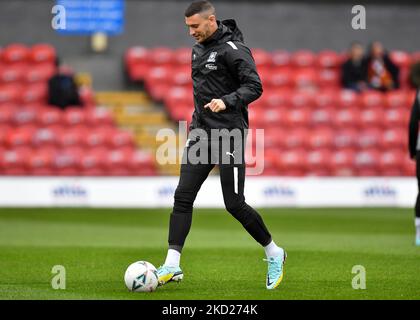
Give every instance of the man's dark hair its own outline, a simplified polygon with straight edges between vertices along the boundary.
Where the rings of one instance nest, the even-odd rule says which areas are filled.
[[[197,1],[190,4],[185,11],[185,17],[190,17],[196,14],[204,13],[205,12],[209,12],[211,16],[212,14],[215,15],[215,9],[213,5],[208,1]]]

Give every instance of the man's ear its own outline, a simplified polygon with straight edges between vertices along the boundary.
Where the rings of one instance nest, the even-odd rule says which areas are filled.
[[[212,14],[212,16],[211,14],[208,18],[211,23],[216,23],[216,16]]]

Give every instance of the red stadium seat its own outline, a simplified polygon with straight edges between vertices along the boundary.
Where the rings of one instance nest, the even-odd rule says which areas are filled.
[[[26,168],[25,161],[31,153],[31,149],[24,147],[20,148],[11,150],[5,150],[0,156],[3,158],[0,158],[0,168],[2,168],[2,172],[6,175],[17,175],[21,176],[29,174]]]
[[[68,126],[80,125],[85,123],[86,115],[83,109],[81,108],[74,107],[70,107],[65,110],[63,120],[64,124]]]
[[[394,148],[398,148],[402,150],[407,150],[408,144],[407,146],[408,142],[407,130],[405,130],[401,128],[391,128],[382,132],[382,136],[381,145],[384,150],[388,150]]]
[[[249,107],[247,108],[258,109],[264,109],[268,107],[268,105],[266,105],[266,96],[264,93],[259,99],[255,100],[247,106]],[[269,92],[271,91],[270,89]]]
[[[281,156],[278,162],[278,166],[281,171],[283,175],[291,175],[293,172],[293,175],[301,176],[304,175],[308,167],[308,164],[305,149],[292,149],[294,150],[289,150],[282,152]]]
[[[293,75],[290,69],[286,68],[277,68],[272,71],[270,70],[267,78],[264,84],[272,88],[281,88],[290,87],[292,84]],[[265,90],[265,85],[264,87]]]
[[[316,171],[319,173],[316,175],[328,175],[331,169],[331,161],[332,153],[330,150],[326,149],[321,149],[317,150],[314,150],[307,152],[307,161],[310,171]]]
[[[291,128],[306,127],[309,125],[310,121],[310,112],[308,108],[300,107],[302,108],[296,109],[287,110],[286,114],[285,123],[287,127]]]
[[[192,86],[191,70],[189,66],[185,66],[187,67],[179,67],[173,70],[171,75],[170,76],[170,81],[171,85],[176,86]]]
[[[27,68],[26,64],[13,64],[11,65],[0,65],[0,83],[4,84],[13,83],[17,83],[22,82],[22,81],[25,77],[26,72],[31,69]]]
[[[179,105],[183,105],[187,104],[191,106],[193,106],[192,94],[191,90],[185,87],[181,87],[177,86],[179,87],[174,87],[172,88],[166,93],[164,97],[164,101],[167,106],[171,106],[175,107]]]
[[[390,59],[400,68],[406,68],[410,67],[411,63],[411,58],[409,54],[403,51],[395,50],[390,52]]]
[[[19,103],[20,101],[22,90],[22,86],[19,84],[10,84],[8,85],[1,85],[0,88],[0,106],[1,104],[10,103]]]
[[[291,61],[293,65],[293,66],[301,68],[311,68],[315,65],[316,59],[316,57],[314,53],[308,50],[300,50],[295,52],[294,52],[291,57]]]
[[[10,133],[13,129],[13,127],[9,124],[1,124],[0,122],[0,148],[2,148],[6,146],[6,144],[8,137]]]
[[[38,111],[37,116],[37,122],[40,126],[61,125],[62,125],[63,113],[62,111],[56,108],[52,107],[47,107],[49,108],[42,108]]]
[[[292,78],[292,82],[296,89],[305,89],[317,87],[318,83],[318,76],[315,70],[310,68],[301,68],[294,72]]]
[[[383,124],[385,128],[391,128],[402,127],[406,125],[409,115],[409,110],[404,110],[393,108],[391,109],[385,110],[384,115]]]
[[[55,155],[53,162],[53,167],[56,171],[58,176],[75,176],[80,174],[80,170],[78,166],[79,161],[83,153],[83,149],[79,147],[75,146],[76,147],[70,147],[63,149]]]
[[[171,85],[166,83],[154,83],[153,85],[149,85],[147,89],[148,93],[153,100],[157,102],[161,102],[163,101],[165,96],[169,89],[170,89]]]
[[[78,91],[81,102],[81,105],[84,106],[85,109],[94,107],[96,102],[95,103],[95,99],[93,91],[89,86],[81,86]],[[75,108],[79,108],[81,106],[74,106]]]
[[[25,45],[21,44],[12,44],[3,49],[1,57],[4,63],[6,63],[6,64],[27,62],[29,55],[29,50]]]
[[[284,146],[286,149],[290,149],[305,148],[308,146],[308,142],[310,134],[307,129],[303,128],[295,128],[297,129],[292,129],[287,131],[288,134],[284,137]]]
[[[113,126],[115,123],[113,113],[108,110],[107,108],[96,107],[86,112],[86,124],[91,127],[106,126]]]
[[[54,73],[54,68],[52,65],[43,63],[44,64],[34,65],[27,69],[26,73],[24,74],[24,78],[27,83],[47,82],[53,75]]]
[[[338,96],[338,101],[339,107],[344,108],[359,108],[361,103],[358,94],[351,90],[348,90],[344,89],[342,90],[341,90]]]
[[[136,81],[144,79],[150,67],[150,54],[149,50],[143,47],[138,46],[128,49],[125,55],[125,59],[127,70],[128,75],[130,79]]]
[[[157,66],[162,65],[172,65],[175,61],[175,56],[174,51],[169,48],[163,47],[157,47],[155,48],[154,48],[149,51],[150,55],[149,54],[149,59],[153,65]]]
[[[260,100],[263,99],[268,108],[283,107],[289,107],[291,104],[291,99],[292,91],[287,89],[281,89],[279,90],[271,90],[264,92],[262,98],[261,96]]]
[[[375,149],[365,149],[367,150],[360,151],[356,153],[355,161],[355,165],[356,171],[358,176],[379,176],[378,164],[380,161],[380,152]]]
[[[26,87],[21,96],[21,101],[23,104],[40,103],[45,103],[47,102],[48,92],[48,88],[46,84],[44,83],[37,83],[26,86]]]
[[[147,63],[141,63],[143,64],[138,64],[130,66],[129,67],[128,71],[127,69],[128,75],[130,80],[135,81],[144,81],[144,80],[146,76],[149,72],[150,68],[152,67],[151,64]]]
[[[17,108],[17,106],[12,104],[5,104],[0,106],[0,126],[5,125],[11,125],[13,122],[14,115],[15,111]],[[0,144],[1,146],[1,142]]]
[[[125,58],[126,64],[131,65],[141,64],[144,63],[149,63],[149,59],[150,55],[149,50],[144,47],[139,46],[135,46],[128,49],[125,54]]]
[[[265,109],[249,108],[248,113],[249,122],[251,127],[254,128],[262,128],[265,126],[264,115]]]
[[[55,48],[48,44],[38,44],[36,45],[35,45],[30,49],[29,56],[30,61],[34,63],[47,63],[51,65],[54,65],[56,57],[56,53]]]
[[[379,129],[372,127],[373,128],[366,129],[359,132],[357,143],[359,148],[364,149],[366,149],[376,147],[379,145],[382,139],[382,131]]]
[[[337,89],[340,87],[341,83],[340,84],[341,78],[340,71],[335,69],[321,69],[317,74],[317,79],[316,81],[318,86],[322,88],[329,88],[329,89],[333,88]]]
[[[75,146],[80,146],[83,142],[88,130],[86,127],[82,126],[75,126],[66,130],[58,137],[58,141],[59,145],[63,148]]]
[[[5,145],[9,148],[26,147],[30,147],[32,140],[33,135],[36,129],[32,126],[21,126],[23,127],[16,128],[8,132],[5,140]]]
[[[105,167],[105,160],[107,156],[107,152],[108,152],[106,148],[92,148],[87,151],[82,153],[80,158],[78,160],[77,165],[81,172],[85,176],[87,175],[92,176],[100,176],[106,174]]]
[[[318,108],[332,108],[337,109],[338,102],[338,98],[337,93],[335,90],[321,90],[314,95],[314,106]]]
[[[272,66],[272,60],[271,56],[268,52],[263,49],[259,48],[254,48],[252,49],[251,49],[254,60],[258,71],[271,68]]]
[[[331,168],[333,176],[354,176],[355,172],[354,166],[356,154],[353,149],[342,149],[334,152],[331,157]]]
[[[61,134],[63,130],[58,127],[49,127],[45,128],[37,128],[37,129],[34,133],[32,139],[32,143],[34,147],[35,147],[44,146],[42,147],[51,146],[57,146],[59,137]]]
[[[379,168],[382,176],[401,176],[403,172],[402,168],[403,166],[403,159],[407,156],[406,153],[399,149],[395,150],[391,149],[390,150],[386,150],[380,155],[379,164]]]
[[[371,91],[366,91],[361,94],[361,98],[362,106],[365,108],[379,108],[383,109],[385,106],[385,99],[384,94],[377,91],[375,91],[369,90]]]
[[[312,108],[314,104],[314,97],[312,94],[305,92],[295,90],[297,91],[292,91],[291,95],[290,96],[290,103],[292,107],[299,108],[305,107],[310,108]]]
[[[114,150],[109,150],[105,157],[105,167],[108,175],[123,176],[127,176],[131,174],[130,166],[130,162],[133,156],[131,151],[120,150],[119,148]]]
[[[150,68],[145,78],[146,87],[148,90],[155,85],[160,84],[169,84],[170,82],[170,78],[173,73],[173,69],[171,66],[163,65],[162,66],[158,65]]]
[[[273,128],[268,128],[264,130],[264,147],[267,148],[282,148],[284,143],[285,136],[287,135],[286,131],[280,128],[276,128],[272,127]]]
[[[262,110],[262,120],[264,124],[264,127],[280,127],[286,124],[287,123],[286,116],[287,112],[285,108],[279,107],[275,108],[269,108]]]
[[[384,112],[382,108],[367,108],[360,111],[360,125],[365,128],[378,127],[383,126]]]
[[[18,125],[19,126],[32,125],[36,124],[36,122],[37,110],[36,110],[32,108],[27,108],[23,107],[25,108],[21,108],[15,112],[13,118],[14,124]]]
[[[134,148],[135,144],[134,137],[132,133],[124,130],[119,129],[117,130],[114,129],[113,131],[109,130],[109,133],[107,137],[108,144],[109,144],[111,148],[116,148],[114,149],[126,147],[133,148]]]
[[[329,50],[320,51],[317,57],[317,66],[322,69],[327,68],[336,68],[340,66],[341,62],[340,56],[334,51]]]
[[[90,148],[105,146],[107,146],[106,145],[108,141],[108,136],[113,132],[112,128],[111,130],[100,128],[93,128],[95,129],[87,130],[87,131],[84,137],[82,137],[82,143],[85,147]]]
[[[276,148],[266,148],[264,151],[264,170],[270,170],[277,167],[282,155],[280,151]],[[258,160],[260,159],[255,159]]]
[[[29,174],[31,175],[44,176],[51,176],[55,174],[53,167],[55,156],[57,151],[55,149],[46,147],[48,148],[40,148],[28,155],[24,162]]]
[[[192,116],[194,109],[192,106],[188,105],[177,105],[169,110],[169,113],[172,120],[177,121],[186,121],[189,123],[191,122]]]
[[[176,64],[180,66],[186,66],[190,67],[191,65],[192,56],[192,52],[191,48],[183,47],[185,48],[179,48],[175,50],[174,55],[174,59]]]
[[[411,105],[411,101],[408,101],[408,97],[405,91],[401,90],[392,90],[394,91],[390,91],[385,94],[385,104],[387,108],[409,108]]]
[[[275,67],[283,68],[285,67],[289,67],[291,62],[291,55],[288,51],[284,50],[278,50],[273,52],[272,52],[271,56],[272,58],[272,62]]]
[[[334,140],[334,132],[331,128],[327,127],[322,127],[324,128],[315,129],[310,131],[308,143],[309,144],[309,148],[314,149],[330,148],[333,146]]]
[[[315,109],[311,112],[310,119],[310,124],[313,126],[331,126],[332,123],[334,119],[334,115],[335,111],[332,107],[328,108],[324,107],[325,108],[319,108]]]
[[[349,129],[339,129],[334,133],[334,137],[333,146],[337,149],[355,148],[357,146],[358,136],[358,132],[356,129],[352,128],[347,128]]]
[[[155,159],[154,154],[151,153],[146,151],[140,150],[136,150],[132,155],[130,161],[129,166],[132,172],[139,174],[142,174],[142,172],[150,172],[148,173],[155,171]]]

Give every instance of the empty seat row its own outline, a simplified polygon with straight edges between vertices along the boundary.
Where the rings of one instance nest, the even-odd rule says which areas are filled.
[[[87,151],[79,147],[72,147],[61,149],[57,149],[45,147],[36,149],[24,148],[17,148],[13,150],[2,150],[0,147],[0,174],[19,175],[116,175],[156,175],[156,170],[153,157],[151,154],[129,148],[108,149],[106,148],[93,148]]]
[[[292,52],[285,50],[276,50],[271,52],[258,48],[251,48],[257,67],[281,67],[290,66],[300,68],[316,67],[321,68],[335,68],[340,66],[347,58],[347,53],[328,50],[323,50],[318,53],[305,49]],[[189,65],[191,61],[191,48],[179,48],[174,50],[166,47],[147,48],[138,46],[127,49],[125,56],[125,63],[129,68],[134,66],[163,65]],[[400,67],[406,67],[416,61],[420,60],[420,52],[409,53],[401,50],[393,50],[390,54],[391,59]]]
[[[31,47],[29,47],[23,44],[15,43],[2,48],[0,48],[0,66],[3,65],[21,63],[39,64],[40,63],[54,63],[56,58],[56,51],[54,47],[48,44],[37,44]]]
[[[109,125],[114,125],[114,117],[112,113],[103,108],[90,108],[70,107],[64,110],[58,109],[57,107],[41,105],[22,106],[11,104],[6,105],[0,105],[0,125],[34,125],[42,127],[54,125],[65,126],[86,125],[90,126]]]
[[[379,176],[383,175],[388,176],[410,176],[414,175],[415,166],[413,161],[409,159],[407,153],[399,149],[390,149],[384,152],[382,149],[374,148],[359,151],[351,149],[344,149],[336,151],[332,151],[324,149],[309,151],[302,149],[298,149],[282,151],[275,149],[269,149],[265,151],[264,160],[263,164],[254,162],[251,156],[246,157],[248,167],[256,168],[258,166],[264,168],[265,174],[269,175],[273,174],[302,176],[307,175],[344,176],[350,175],[359,176]]]

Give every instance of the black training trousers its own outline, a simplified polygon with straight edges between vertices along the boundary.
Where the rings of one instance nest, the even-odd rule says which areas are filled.
[[[188,142],[184,150],[179,182],[175,192],[173,210],[170,216],[169,239],[169,248],[181,251],[191,226],[192,218],[193,204],[202,185],[215,165],[219,165],[220,178],[225,206],[228,212],[237,219],[254,239],[263,246],[268,245],[271,241],[271,236],[259,214],[245,202],[244,191],[245,172],[244,151],[244,143],[241,141],[239,145],[230,139],[227,149],[221,145],[222,139],[215,141],[204,139],[195,139]],[[196,155],[203,155],[203,150],[209,152],[203,157],[209,160],[197,163]]]
[[[420,218],[420,151],[417,151],[416,156],[416,174],[418,186],[418,193],[415,208],[415,216],[418,218]]]

